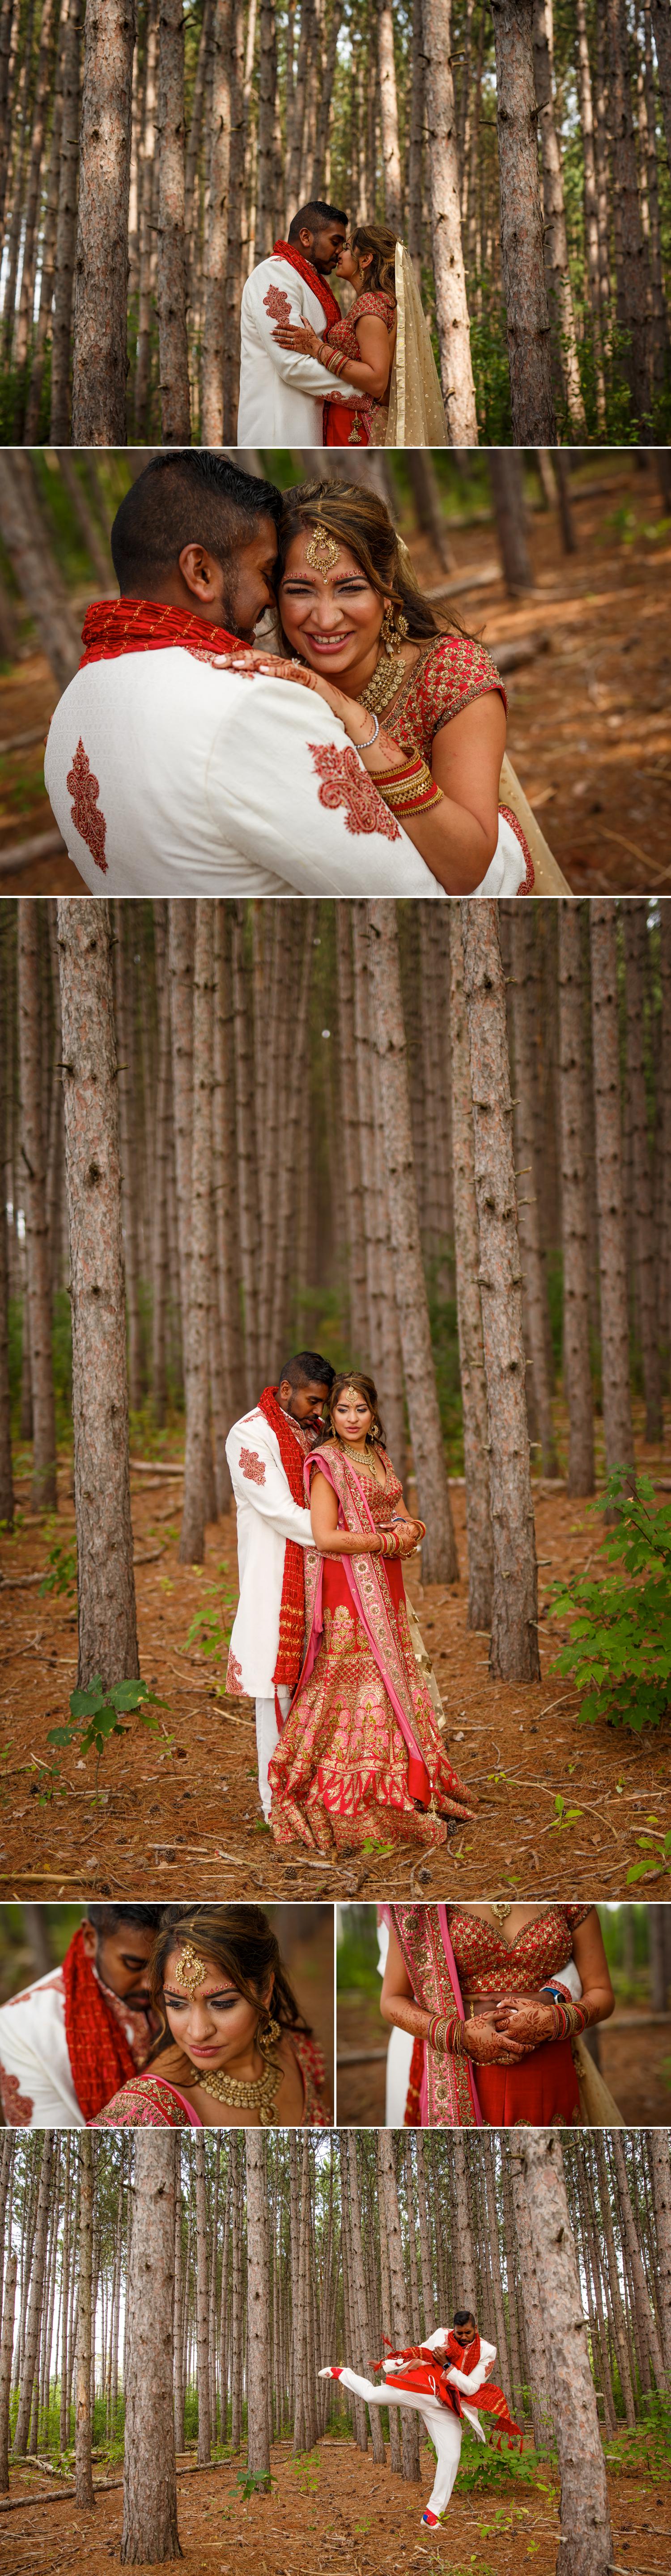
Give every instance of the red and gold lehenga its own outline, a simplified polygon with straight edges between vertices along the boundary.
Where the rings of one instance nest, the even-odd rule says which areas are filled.
[[[120,2128],[154,2126],[179,2130],[203,2126],[187,2097],[155,2069],[130,2079],[88,2126],[98,2128]],[[309,2033],[293,2029],[288,2036],[302,2078],[304,2098],[302,2120],[291,2125],[327,2127],[331,2121],[325,2062],[319,2045]],[[224,2105],[218,2125],[227,2126]]]
[[[323,411],[323,443],[325,447],[364,446],[374,440],[375,427],[384,419],[387,404],[367,395],[353,394],[351,403],[326,398]],[[396,317],[396,299],[382,291],[368,290],[358,297],[347,315],[331,325],[325,336],[329,345],[350,361],[360,362],[361,355],[356,332],[356,322],[368,314],[383,320],[390,337],[390,360]]]
[[[276,1841],[284,1846],[299,1841],[325,1853],[350,1851],[370,1838],[433,1845],[446,1842],[448,1817],[469,1819],[474,1809],[441,1744],[429,1691],[415,1657],[409,1629],[401,1562],[365,1554],[330,1559],[308,1550],[306,1565],[306,1651],[301,1677],[269,1769],[272,1798],[270,1822]],[[385,1467],[385,1486],[364,1466],[356,1469],[333,1440],[305,1461],[306,1490],[317,1467],[338,1494],[339,1527],[360,1531],[391,1528],[403,1491],[387,1454],[378,1447],[377,1458]]]
[[[414,1999],[432,2015],[453,2015],[455,2004],[468,2022],[493,1995],[535,1995],[551,1979],[560,1979],[572,1956],[574,1933],[590,1914],[591,1906],[551,1904],[523,1925],[512,1943],[505,1941],[495,1926],[459,1906],[391,1906],[389,1914],[413,1988]],[[444,2054],[421,2040],[414,2043],[406,2117],[406,2125],[473,2125],[479,2117],[489,2126],[574,2125],[580,2121],[579,2084],[569,2037],[541,2043],[513,2065],[475,2064],[465,2055]]]

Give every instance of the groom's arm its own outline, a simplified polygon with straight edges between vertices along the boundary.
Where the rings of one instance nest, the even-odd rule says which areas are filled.
[[[310,1512],[293,1501],[284,1472],[255,1425],[251,1425],[245,1438],[238,1431],[230,1433],[225,1445],[235,1499],[249,1503],[270,1523],[279,1536],[306,1546],[313,1544]]]
[[[264,352],[283,381],[293,390],[316,399],[331,398],[351,400],[351,387],[348,396],[340,392],[336,378],[316,360],[281,348],[273,336],[277,323],[300,327],[305,320],[298,274],[292,271],[292,286],[288,285],[286,271],[269,285],[267,279],[252,272],[244,291],[245,310],[252,319]]]
[[[345,898],[402,897],[444,898],[442,889],[380,797],[340,723],[319,695],[285,681],[221,673],[222,721],[214,738],[207,767],[206,790],[211,813],[218,819],[222,843],[277,877],[292,896]]]

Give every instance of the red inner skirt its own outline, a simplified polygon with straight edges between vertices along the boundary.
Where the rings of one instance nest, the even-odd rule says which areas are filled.
[[[344,1605],[353,1621],[359,1617],[346,1574],[344,1559],[325,1557],[323,1565],[322,1592],[322,1608],[331,1612]],[[394,1622],[405,1600],[401,1560],[391,1558],[382,1560],[377,1567],[382,1585],[387,1587],[390,1595],[392,1616]],[[408,1788],[410,1797],[418,1800],[428,1808],[431,1800],[431,1785],[425,1765],[419,1756],[408,1749]]]

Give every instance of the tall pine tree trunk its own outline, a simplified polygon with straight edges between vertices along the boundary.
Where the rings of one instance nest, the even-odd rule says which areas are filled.
[[[453,1582],[458,1569],[432,1350],[427,1296],[421,1253],[399,967],[396,915],[392,904],[382,902],[369,905],[377,1048],[380,1071],[380,1092],[395,1284],[410,1430],[421,1517],[428,1522],[422,1557],[424,1580]]]
[[[462,902],[461,911],[473,1105],[474,1159],[480,1247],[480,1279],[489,1430],[490,1488],[494,1560],[490,1672],[506,1680],[533,1681],[540,1679],[536,1551],[530,1475],[521,1302],[521,1278],[512,1141],[512,1121],[503,975],[495,905],[485,900],[477,905]]]
[[[268,2414],[269,2308],[268,2297],[267,2170],[264,2130],[251,2128],[246,2130],[247,2240],[247,2316],[248,2473],[262,2483],[267,2491],[270,2487],[270,2452]]]
[[[585,434],[586,422],[580,379],[574,309],[569,268],[561,152],[555,117],[553,86],[553,0],[534,0],[533,32],[536,98],[539,116],[544,198],[544,258],[551,332],[554,342],[557,366],[572,436]]]
[[[5,2273],[2,2318],[2,2332],[0,2340],[0,2494],[9,2492],[9,2471],[8,2448],[12,2358],[14,2330],[15,2298],[18,2260],[16,2251],[9,2251]]]
[[[593,1403],[590,1358],[590,1265],[588,1179],[585,1122],[587,1083],[582,907],[560,901],[558,973],[559,995],[559,1093],[562,1193],[563,1323],[565,1390],[569,1419],[568,1494],[591,1494],[594,1489]]]
[[[136,27],[135,0],[87,0],[79,173],[79,195],[74,326],[72,440],[79,446],[126,444],[128,219],[130,170],[132,69]]]
[[[114,1025],[109,905],[102,899],[63,898],[57,903],[62,1016],[66,1180],[69,1224],[73,1349],[74,1479],[78,1553],[79,1687],[86,1686],[98,1672],[105,1687],[139,1675],[129,1471],[128,1400],[118,1118],[117,1064]]]
[[[178,2535],[173,2411],[173,2314],[174,2286],[175,2160],[181,2141],[171,2136],[156,2137],[139,2129],[134,2138],[134,2200],[128,2284],[128,2330],[125,2381],[124,2507],[121,2564],[158,2565],[182,2557]]]
[[[183,0],[160,0],[159,21],[157,142],[159,166],[157,289],[162,444],[182,447],[190,443],[191,431],[186,310],[184,67],[184,25]]]
[[[490,1503],[488,1418],[479,1273],[479,1235],[474,1169],[473,1111],[471,1087],[467,1013],[464,995],[463,941],[460,914],[455,905],[450,925],[451,986],[450,1019],[452,1086],[451,1090],[456,1290],[463,1424],[468,1556],[468,1626],[477,1631],[489,1631],[492,1617],[493,1545]]]
[[[647,902],[628,901],[624,907],[624,935],[629,1116],[638,1330],[642,1353],[646,1408],[645,1441],[657,1444],[663,1437],[656,1216],[654,1206],[648,1123],[645,1048],[645,976],[647,937]]]
[[[37,902],[26,899],[18,908],[18,984],[19,1074],[21,1098],[21,1173],[25,1219],[28,1329],[30,1346],[33,1426],[33,1459],[30,1498],[31,1509],[38,1511],[56,1508],[56,1434],[52,1347],[52,1312],[41,1072],[41,1038],[40,911]]]
[[[54,302],[51,337],[51,390],[50,441],[55,447],[68,443],[70,438],[70,391],[72,316],[78,197],[81,46],[84,0],[68,0],[63,67],[63,100],[61,134],[59,189],[56,229]]]
[[[552,2407],[560,2477],[561,2558],[565,2576],[607,2576],[613,2559],[606,2475],[567,2200],[559,2131],[525,2130],[511,2150],[520,2162],[539,2295],[543,2315]]]
[[[445,402],[449,443],[455,447],[472,447],[478,444],[478,425],[470,345],[470,329],[461,228],[460,176],[451,45],[451,10],[446,0],[422,0],[423,58],[430,183],[431,224],[441,379]]]
[[[181,1564],[203,1561],[211,1473],[209,1414],[209,1319],[211,1299],[211,1232],[214,973],[213,906],[208,901],[196,904],[194,974],[192,1168],[191,1176],[189,1293],[188,1316],[184,1340],[186,1419],[185,1464],[183,1515],[178,1554]]]
[[[545,1259],[542,1224],[537,1192],[534,1106],[537,1095],[537,1042],[539,1033],[532,968],[535,924],[533,907],[513,902],[509,914],[512,954],[511,992],[515,1064],[514,1124],[519,1238],[526,1294],[524,1300],[531,1366],[534,1409],[540,1440],[542,1473],[553,1478],[558,1472],[552,1413],[552,1391],[548,1363],[549,1340]]]
[[[595,1135],[601,1318],[601,1371],[606,1473],[617,1465],[631,1471],[635,1465],[631,1405],[626,1231],[623,1192],[616,914],[614,903],[608,899],[590,904]]]
[[[533,0],[492,0],[496,60],[497,122],[501,211],[501,262],[510,372],[513,441],[517,446],[554,445],[557,437],[551,379],[550,329],[543,257],[543,224],[538,166],[537,121],[533,53]]]
[[[85,2131],[79,2139],[78,2245],[79,2249],[78,2308],[76,2343],[75,2440],[75,2493],[78,2508],[92,2508],[94,2503],[91,2454],[92,2438],[92,2344],[94,2182],[93,2163],[94,2141],[90,2133]]]

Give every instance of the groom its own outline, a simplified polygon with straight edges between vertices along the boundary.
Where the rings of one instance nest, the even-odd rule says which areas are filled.
[[[324,398],[338,395],[332,375],[317,361],[279,347],[273,335],[277,323],[297,325],[306,319],[321,336],[340,317],[340,308],[325,280],[335,266],[346,237],[347,215],[318,199],[300,208],[289,226],[288,239],[276,241],[272,254],[258,264],[245,283],[241,303],[241,362],[237,438],[240,446],[264,448],[275,445],[299,451],[323,445],[322,409]]]
[[[82,662],[51,719],[45,762],[46,789],[70,856],[90,893],[109,897],[440,896],[441,889],[382,800],[337,716],[315,691],[274,678],[221,668],[219,657],[254,639],[254,630],[270,605],[282,501],[276,486],[246,473],[218,450],[162,451],[139,475],[122,501],[112,528],[111,551],[122,597],[93,604],[84,623]]]
[[[268,1770],[303,1662],[305,1614],[303,1549],[312,1545],[311,1517],[305,1499],[304,1460],[322,1435],[322,1413],[336,1374],[330,1364],[315,1352],[301,1351],[285,1363],[276,1388],[266,1387],[256,1408],[233,1425],[225,1445],[237,1510],[239,1601],[230,1641],[227,1677],[228,1694],[255,1697],[259,1787],[264,1816],[268,1822],[271,1801]]]
[[[369,2406],[405,2405],[419,2413],[436,2454],[436,2471],[431,2495],[421,2518],[423,2527],[436,2527],[449,2502],[459,2467],[463,2418],[481,2442],[486,2441],[477,2410],[493,2414],[500,2441],[505,2431],[510,2449],[515,2436],[521,2438],[520,2428],[512,2419],[502,2390],[492,2384],[490,2376],[497,2348],[480,2337],[472,2310],[456,2310],[450,2332],[441,2326],[419,2346],[387,2352],[384,2362],[376,2366],[385,2372],[380,2388],[348,2367],[330,2366],[318,2372],[321,2378],[334,2377]]]

